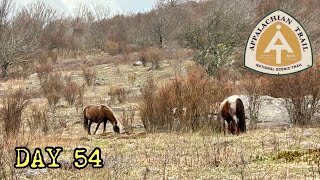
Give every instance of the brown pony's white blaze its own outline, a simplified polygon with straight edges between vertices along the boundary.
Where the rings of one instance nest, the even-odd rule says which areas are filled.
[[[225,135],[225,120],[228,124],[228,131],[232,133],[233,134],[239,134],[239,132],[246,132],[245,112],[243,103],[239,96],[235,95],[229,97],[223,101],[220,105],[220,109],[219,109],[222,126]]]
[[[91,134],[90,131],[90,129],[92,122],[98,123],[98,124],[94,133],[95,135],[102,121],[104,124],[104,128],[103,133],[105,133],[107,120],[108,121],[113,125],[113,131],[116,133],[120,133],[120,130],[118,126],[117,125],[117,120],[113,112],[108,106],[104,105],[88,105],[83,108],[84,125],[84,129],[87,130],[89,135]]]

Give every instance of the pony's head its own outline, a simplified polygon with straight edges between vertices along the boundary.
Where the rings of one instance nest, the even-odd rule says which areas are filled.
[[[102,109],[106,112],[107,116],[108,119],[113,126],[113,131],[116,133],[120,133],[120,129],[117,124],[118,122],[117,118],[115,116],[114,112],[109,107],[105,105],[101,105],[100,108],[101,109]]]
[[[116,133],[120,133],[120,128],[116,125],[114,126],[113,127],[113,131]]]

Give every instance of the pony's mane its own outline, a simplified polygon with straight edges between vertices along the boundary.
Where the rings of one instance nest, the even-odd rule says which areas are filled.
[[[103,104],[101,104],[100,107],[105,108],[103,109],[108,110],[114,114],[114,113],[111,108]]]
[[[111,112],[113,116],[114,115],[116,114],[112,111],[112,109],[106,105],[102,104],[98,105],[90,104],[88,105],[87,105],[83,108],[83,112],[87,107],[91,106],[95,106],[101,108],[102,108]]]
[[[118,120],[115,115],[115,114],[111,108],[103,104],[101,104],[100,107],[101,109],[101,107],[105,109],[106,110],[110,111],[113,116],[117,122]]]

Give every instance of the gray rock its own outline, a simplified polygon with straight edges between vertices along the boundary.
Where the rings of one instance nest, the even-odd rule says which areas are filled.
[[[133,63],[133,66],[142,66],[143,65],[142,61],[137,61]]]

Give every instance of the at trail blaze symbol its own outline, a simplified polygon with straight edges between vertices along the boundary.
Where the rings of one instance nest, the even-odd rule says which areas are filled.
[[[281,58],[282,50],[285,50],[290,53],[293,53],[293,51],[292,49],[285,38],[284,37],[280,30],[281,29],[281,25],[277,25],[277,31],[275,35],[268,46],[264,52],[266,53],[270,53],[271,50],[275,50],[276,52],[276,64],[281,64],[282,60],[281,62],[282,56]],[[280,40],[280,45],[279,43]]]
[[[285,12],[280,10],[277,10],[264,17],[255,28],[248,40],[245,52],[245,65],[247,68],[267,74],[280,75],[290,74],[304,70],[313,66],[313,62],[312,47],[307,34],[297,20]]]

